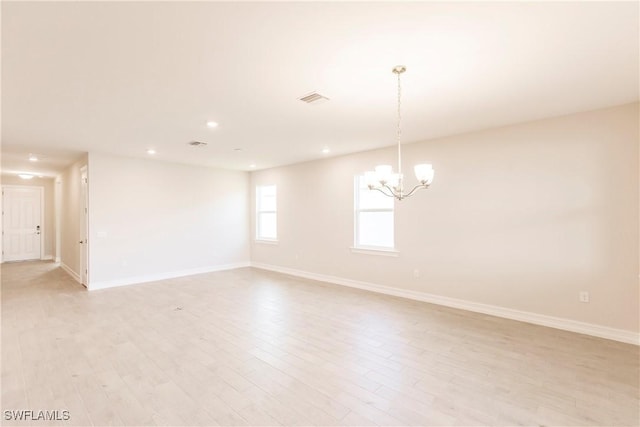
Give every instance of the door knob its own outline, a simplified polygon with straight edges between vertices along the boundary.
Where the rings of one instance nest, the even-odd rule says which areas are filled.
[[[83,243],[82,239],[81,241],[79,241],[80,244],[84,244]]]

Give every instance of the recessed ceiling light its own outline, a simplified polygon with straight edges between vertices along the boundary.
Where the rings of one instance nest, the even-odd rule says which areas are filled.
[[[251,164],[250,163],[249,168],[255,168],[256,166],[256,164]]]
[[[30,174],[18,174],[18,176],[22,179],[29,180],[33,178],[34,176]]]
[[[39,160],[37,156],[32,154],[30,154],[28,159],[30,160],[28,161],[37,162]]]
[[[147,149],[147,154],[152,155],[156,154],[156,150],[154,149]]]
[[[207,121],[206,125],[210,128],[214,128],[218,126],[218,123],[213,121]]]
[[[331,150],[327,147],[325,147],[322,149],[322,153],[324,154],[328,154],[330,151]]]
[[[241,148],[234,148],[233,151],[237,152],[241,152],[244,150]]]

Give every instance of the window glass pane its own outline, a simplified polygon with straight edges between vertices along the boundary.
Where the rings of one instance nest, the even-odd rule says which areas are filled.
[[[274,195],[265,195],[263,194],[261,198],[259,207],[260,211],[276,211],[276,196]]]
[[[359,205],[359,209],[393,209],[394,205],[394,199],[383,194],[376,190],[370,190],[367,188],[360,190]]]
[[[365,183],[364,176],[359,178],[360,183],[359,188],[359,209],[393,209],[394,205],[394,199],[383,194],[376,190],[369,190]]]
[[[258,221],[258,238],[269,239],[277,239],[277,230],[276,213],[260,213]]]
[[[275,197],[276,195],[276,186],[274,185],[270,185],[266,186],[263,186],[259,187],[261,195],[261,196],[265,197],[269,197],[270,196]]]
[[[356,246],[371,246],[393,248],[394,244],[393,212],[360,212],[358,220],[358,235],[359,241]]]
[[[256,238],[261,239],[268,239],[277,240],[277,217],[276,213],[277,208],[276,191],[276,185],[269,185],[265,186],[256,186],[256,225],[257,233]]]

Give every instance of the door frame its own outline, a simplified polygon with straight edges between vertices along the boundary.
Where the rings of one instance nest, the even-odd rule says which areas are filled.
[[[7,188],[26,188],[24,187],[38,189],[40,194],[40,260],[45,260],[45,254],[45,217],[44,213],[45,209],[44,205],[45,201],[44,194],[45,190],[45,186],[29,185],[22,185],[8,184],[6,185],[2,185],[2,225],[1,223],[2,231],[2,263],[4,263],[4,231],[5,221],[4,211],[6,205],[4,195],[4,190]]]
[[[80,238],[83,243],[80,246],[80,269],[79,273],[80,279],[80,283],[88,289],[89,287],[89,247],[88,243],[89,233],[89,222],[88,211],[89,203],[88,180],[88,167],[85,165],[80,168],[80,211],[81,219],[79,222],[80,234]]]

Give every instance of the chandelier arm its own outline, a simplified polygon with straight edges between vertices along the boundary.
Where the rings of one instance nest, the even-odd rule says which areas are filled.
[[[375,190],[376,190],[380,192],[386,196],[389,197],[394,197],[396,196],[392,193],[394,192],[388,193],[383,190],[383,188],[377,187],[372,187],[374,188],[369,188]],[[384,188],[390,189],[389,188],[389,187],[385,185]]]
[[[403,198],[402,194],[402,190],[400,188],[399,190],[386,184],[382,186],[386,188],[390,191],[391,197],[399,198],[397,199],[401,200]]]
[[[417,185],[413,187],[411,191],[403,197],[409,197],[419,189],[425,189],[429,187],[429,185],[425,184],[417,184]]]

